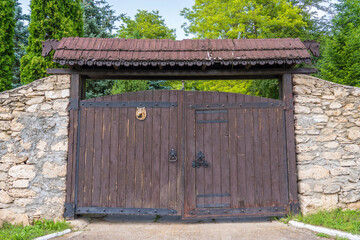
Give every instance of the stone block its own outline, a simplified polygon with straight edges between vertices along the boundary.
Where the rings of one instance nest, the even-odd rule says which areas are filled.
[[[23,214],[17,213],[9,209],[0,209],[0,225],[2,225],[4,221],[15,225],[20,225],[21,223],[24,227],[25,226],[29,225],[29,219],[27,214]]]
[[[62,177],[66,176],[66,164],[62,165],[53,164],[49,162],[46,162],[43,166],[42,174],[47,178],[55,178]]]
[[[313,145],[303,144],[298,144],[296,147],[297,154],[298,153],[303,153],[307,152],[316,151],[319,147],[315,145],[311,144]]]
[[[9,113],[0,113],[0,120],[12,120],[14,117],[14,115]]]
[[[360,201],[360,193],[355,191],[350,191],[352,192],[343,192],[340,196],[340,201],[344,202],[345,203],[354,203]]]
[[[15,179],[25,179],[32,180],[36,175],[35,170],[35,166],[31,165],[18,165],[10,168],[9,173],[9,175]]]
[[[327,111],[325,112],[327,116],[340,116],[342,112],[338,109],[337,110],[333,110]]]
[[[3,141],[7,141],[11,139],[11,136],[8,134],[4,132],[0,132],[0,142]]]
[[[340,166],[345,167],[350,167],[357,166],[357,164],[355,160],[341,160],[340,162]]]
[[[6,131],[10,130],[10,121],[0,121],[0,130]]]
[[[360,148],[359,145],[355,144],[349,144],[351,145],[347,145],[344,147],[345,151],[353,153],[355,153],[359,152]]]
[[[20,207],[24,208],[25,207],[28,205],[32,204],[34,203],[34,199],[21,198],[19,199],[14,200],[14,205]]]
[[[68,89],[63,89],[65,90],[48,91],[45,92],[45,95],[47,99],[55,99],[68,98],[70,95],[70,90]]]
[[[26,105],[40,104],[40,103],[44,102],[45,98],[43,97],[34,97],[36,98],[32,98],[26,102]]]
[[[322,155],[323,158],[327,160],[340,160],[342,155],[342,153],[338,152],[323,152]]]
[[[317,108],[313,108],[311,111],[311,112],[316,114],[320,114],[324,113],[324,110],[318,107]]]
[[[15,200],[12,197],[7,194],[4,190],[0,190],[0,203],[7,204],[11,203]]]
[[[0,172],[0,181],[6,181],[8,176],[9,175],[5,172]]]
[[[334,184],[329,184],[325,186],[324,191],[325,194],[332,194],[340,192],[341,188],[340,189],[340,185]]]
[[[347,135],[350,140],[356,140],[360,138],[360,128],[358,127],[354,127],[347,130]]]
[[[33,113],[37,111],[39,105],[37,104],[36,104],[29,106],[26,110],[26,112]]]
[[[36,192],[32,190],[28,189],[10,189],[8,193],[11,197],[16,198],[28,198],[36,196]]]
[[[5,163],[11,163],[9,164],[13,163],[17,164],[22,163],[28,160],[28,157],[24,156],[18,156],[10,152],[10,153],[5,154],[2,158],[1,156],[0,162]]]
[[[337,138],[337,134],[334,134],[322,135],[323,134],[319,135],[316,139],[316,141],[323,142],[333,141]]]
[[[331,109],[338,109],[342,107],[342,104],[338,102],[332,102],[329,107]]]
[[[42,140],[40,140],[36,146],[36,150],[37,149],[41,151],[45,151],[45,150],[47,146],[47,142]]]
[[[314,159],[316,156],[315,154],[307,153],[302,153],[297,155],[297,160],[300,162],[306,161],[310,161]]]
[[[67,151],[68,149],[68,141],[66,140],[59,142],[51,146],[51,150],[54,151]]]
[[[0,171],[6,172],[10,169],[11,165],[9,164],[2,163],[1,165],[0,163]]]
[[[54,89],[54,85],[51,83],[44,83],[39,85],[35,87],[34,86],[34,90],[39,91],[50,91]]]
[[[331,148],[329,149],[338,148],[339,144],[340,143],[333,141],[335,142],[329,142],[323,145],[327,148]]]
[[[299,165],[298,174],[298,178],[299,180],[312,179],[317,179],[315,180],[321,179],[325,179],[329,177],[329,170],[321,166],[313,166],[307,167],[309,166],[304,167],[300,167]]]
[[[334,176],[348,175],[350,174],[350,170],[348,168],[340,167],[338,168],[333,168],[330,170],[330,174]]]
[[[28,188],[29,186],[29,180],[17,180],[13,182],[13,187],[16,188]]]
[[[341,87],[334,89],[334,94],[336,98],[338,98],[345,97],[349,95],[349,92],[343,88]]]
[[[347,207],[348,209],[353,210],[360,210],[360,201],[357,202],[348,204]]]

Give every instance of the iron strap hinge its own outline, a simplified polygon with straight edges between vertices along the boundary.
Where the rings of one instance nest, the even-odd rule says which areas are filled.
[[[68,111],[75,110],[79,110],[79,107],[80,103],[79,99],[75,98],[70,98],[68,107]]]

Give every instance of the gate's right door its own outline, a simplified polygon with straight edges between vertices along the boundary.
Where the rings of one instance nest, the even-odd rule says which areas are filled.
[[[286,151],[283,108],[282,101],[238,94],[211,92],[186,92],[186,132],[185,137],[186,141],[185,174],[185,218],[231,216],[271,216],[285,214],[288,202],[287,172],[285,152]]]

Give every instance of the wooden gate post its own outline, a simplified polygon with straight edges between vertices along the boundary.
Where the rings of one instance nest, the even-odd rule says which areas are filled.
[[[285,106],[285,117],[286,139],[286,145],[287,147],[286,152],[288,168],[289,198],[290,210],[291,213],[295,214],[299,213],[300,208],[298,198],[297,175],[296,157],[295,144],[294,119],[294,108],[293,91],[292,74],[283,74],[282,81],[282,96]]]
[[[67,172],[66,189],[66,193],[65,210],[64,217],[72,219],[75,217],[75,213],[77,198],[77,191],[78,169],[78,152],[77,150],[78,146],[79,132],[80,110],[79,112],[80,101],[84,94],[83,88],[84,84],[79,74],[72,74],[71,77],[70,96],[70,100],[68,109],[70,113],[69,126],[69,133],[68,156]]]

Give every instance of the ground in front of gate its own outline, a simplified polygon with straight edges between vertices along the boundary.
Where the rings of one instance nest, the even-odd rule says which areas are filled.
[[[259,220],[247,222],[239,221],[219,221],[197,222],[185,222],[175,219],[161,218],[154,221],[154,218],[120,217],[108,217],[102,220],[93,220],[86,227],[84,231],[74,232],[65,236],[57,238],[57,240],[63,240],[67,239],[76,240],[82,239],[91,240],[113,240],[117,239],[122,240],[143,240],[147,239],[156,240],[202,240],[219,239],[223,240],[244,239],[268,240],[272,239],[281,240],[286,240],[291,239],[302,240],[323,239],[316,236],[313,232],[305,230],[300,230],[282,223],[275,221],[259,221]]]

